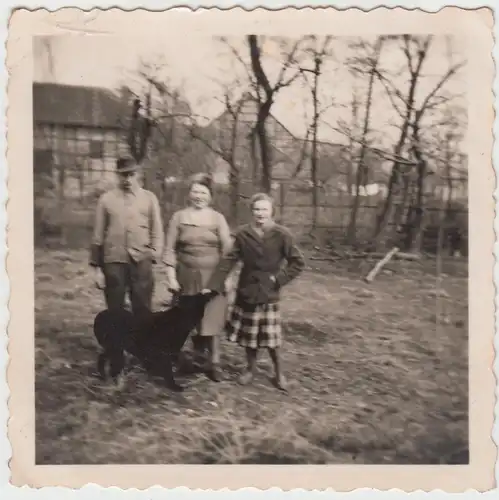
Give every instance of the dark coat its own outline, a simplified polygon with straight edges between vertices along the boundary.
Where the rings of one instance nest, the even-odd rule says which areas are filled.
[[[232,250],[220,263],[208,287],[219,292],[223,291],[223,284],[227,276],[238,261],[242,261],[243,264],[236,293],[236,303],[257,304],[264,304],[276,302],[280,299],[280,289],[300,274],[305,266],[304,257],[296,245],[290,232],[283,226],[276,224],[269,229],[261,237],[249,224],[240,228],[236,233]]]

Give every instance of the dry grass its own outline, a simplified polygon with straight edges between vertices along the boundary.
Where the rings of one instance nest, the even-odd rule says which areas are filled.
[[[290,381],[290,395],[281,394],[270,384],[271,368],[267,354],[261,355],[259,376],[253,386],[242,388],[235,383],[244,358],[239,347],[223,342],[224,381],[216,385],[201,374],[189,377],[190,388],[182,395],[174,395],[133,365],[127,375],[125,388],[117,390],[94,376],[97,347],[91,331],[93,316],[104,304],[101,293],[92,288],[85,252],[36,251],[36,459],[38,464],[172,463],[389,463],[393,464],[468,463],[467,308],[467,284],[466,263],[450,263],[442,284],[448,295],[436,293],[433,265],[395,263],[390,274],[382,274],[369,288],[359,280],[359,271],[324,262],[320,268],[306,270],[302,277],[285,290],[282,304],[287,341],[282,352]],[[157,306],[166,299],[163,276],[158,268]],[[437,327],[436,294],[441,304]]]

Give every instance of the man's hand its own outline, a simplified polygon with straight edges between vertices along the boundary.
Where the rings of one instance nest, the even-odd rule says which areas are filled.
[[[172,277],[170,277],[168,281],[169,283],[169,289],[175,292],[179,292],[181,288],[179,283],[176,278]]]
[[[104,274],[100,268],[96,267],[95,269],[94,282],[97,289],[102,290],[105,288],[105,279]]]

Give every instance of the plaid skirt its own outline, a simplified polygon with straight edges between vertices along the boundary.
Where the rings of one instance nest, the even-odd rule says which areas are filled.
[[[226,326],[227,336],[230,341],[235,342],[244,347],[255,348],[276,348],[282,345],[282,331],[279,304],[275,303],[256,305],[245,304],[243,305],[237,303],[232,306]]]

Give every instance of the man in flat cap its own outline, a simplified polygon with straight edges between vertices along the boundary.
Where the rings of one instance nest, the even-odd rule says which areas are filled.
[[[140,186],[138,176],[138,167],[134,159],[120,158],[117,163],[118,186],[101,195],[96,208],[95,223],[91,247],[90,265],[94,267],[97,286],[103,290],[108,309],[119,309],[124,307],[126,293],[128,292],[133,312],[139,314],[151,310],[154,285],[153,264],[158,261],[162,252],[164,235],[159,204],[156,195]]]

